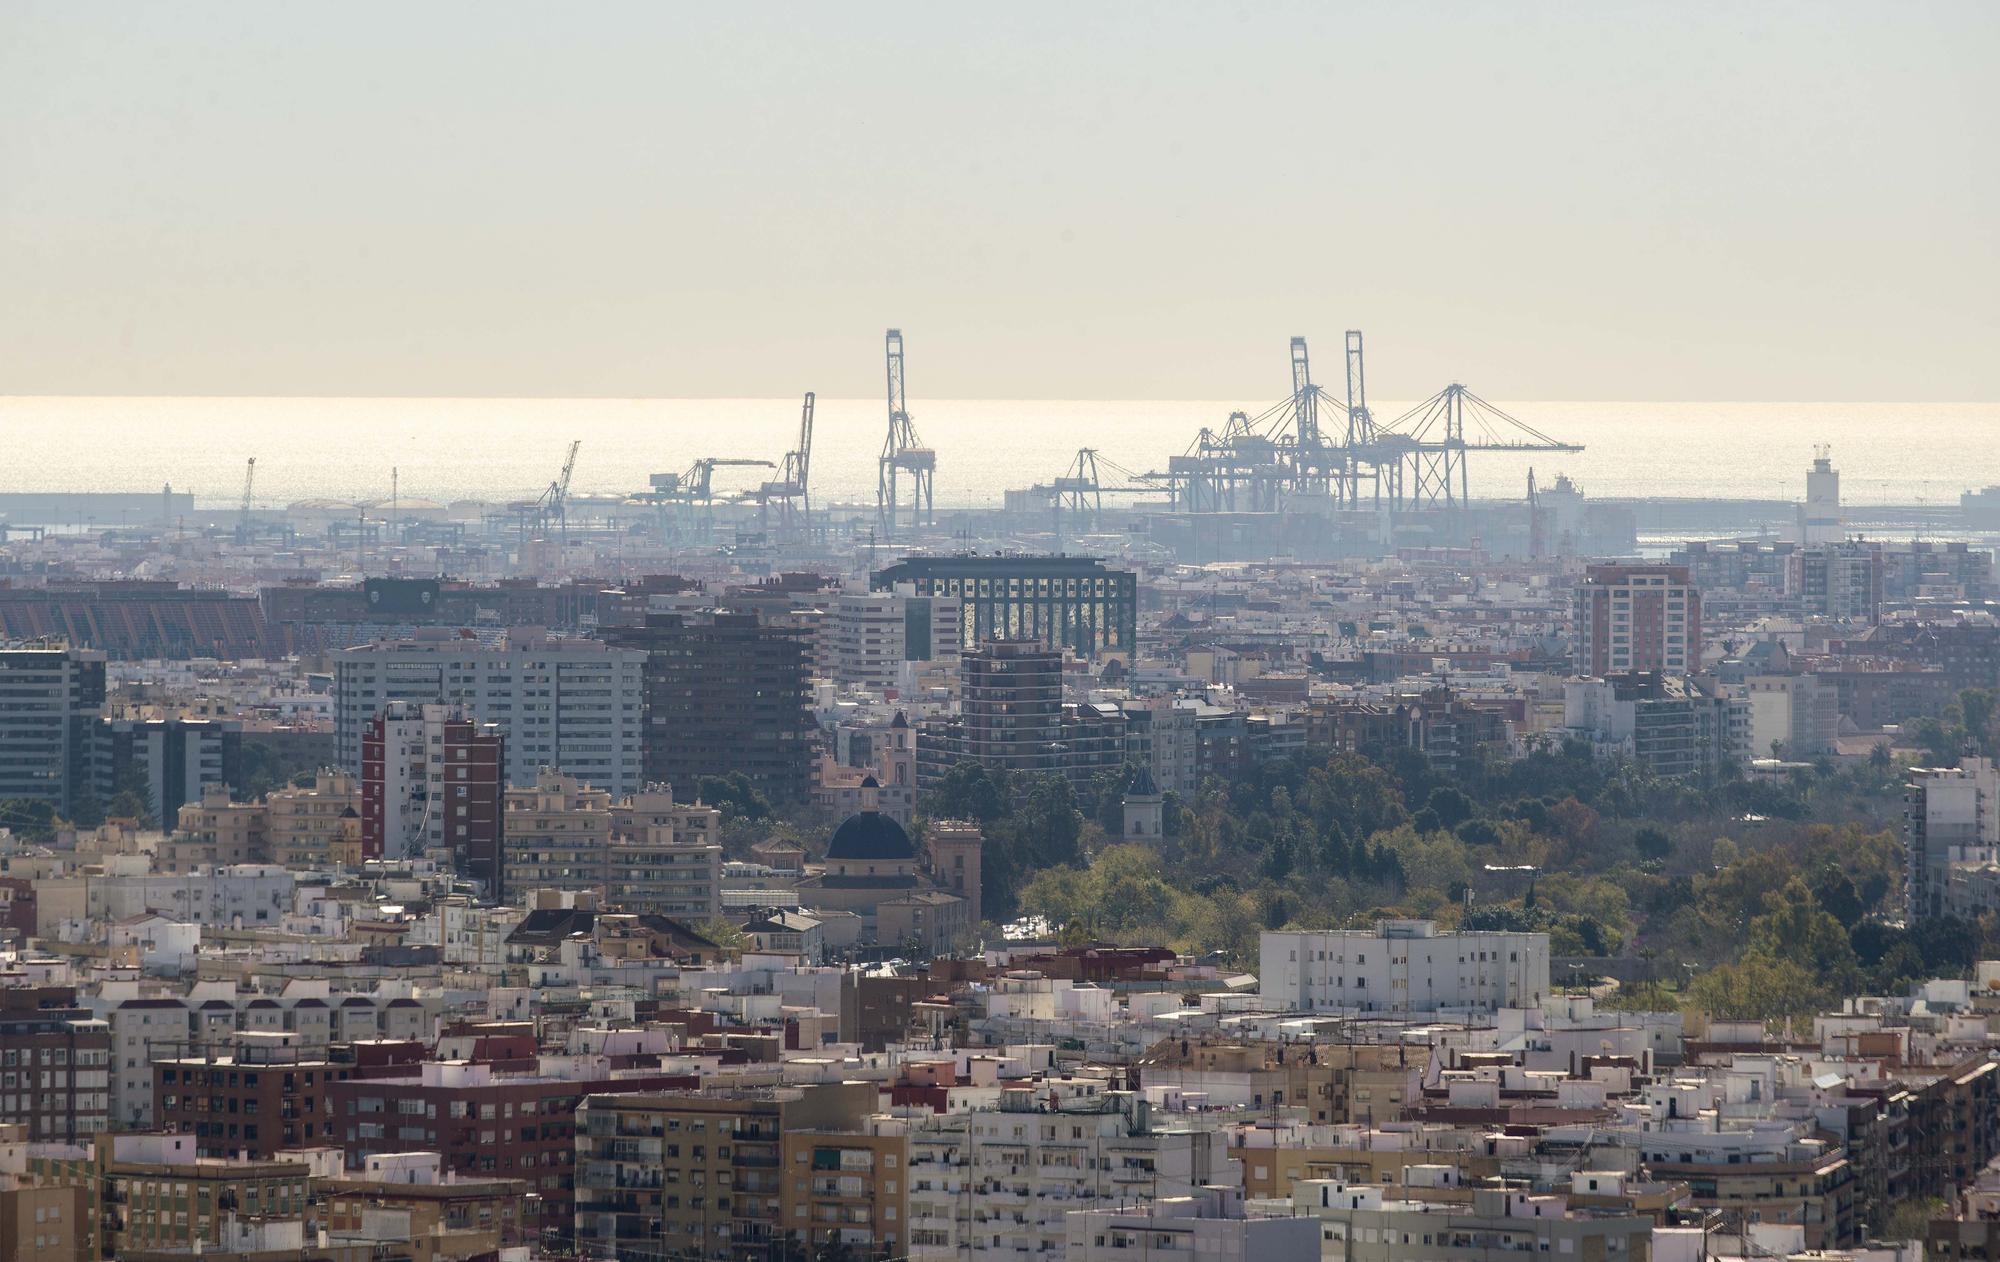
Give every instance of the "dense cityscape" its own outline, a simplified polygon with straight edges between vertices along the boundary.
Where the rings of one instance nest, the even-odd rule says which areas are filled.
[[[1990,1257],[2000,1207],[2000,715],[2000,601],[1978,493],[1898,540],[1856,530],[1829,451],[1801,455],[1798,497],[1752,535],[1665,539],[1557,475],[1517,499],[1470,497],[1479,446],[1395,439],[1300,375],[1272,430],[1234,421],[1119,498],[1089,466],[986,511],[934,507],[951,459],[915,438],[893,331],[878,502],[820,504],[811,491],[812,405],[770,482],[726,498],[669,475],[617,505],[571,499],[566,464],[540,499],[495,508],[398,499],[363,505],[209,508],[161,497],[152,523],[62,528],[118,509],[103,496],[2,496],[0,847],[0,1230],[15,1255],[68,1259],[899,1258],[1456,1258],[1495,1249],[1657,1259]],[[1743,504],[1680,507],[1733,521]]]
[[[0,1262],[2000,1262],[2000,179],[2000,7],[1986,0],[1063,3],[287,2],[5,0],[0,34]]]

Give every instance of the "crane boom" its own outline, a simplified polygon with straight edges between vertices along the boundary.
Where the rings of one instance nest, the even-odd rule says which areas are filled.
[[[251,533],[251,518],[256,458],[252,456],[248,458],[237,529],[238,541],[247,541]]]
[[[809,485],[809,473],[812,445],[815,393],[807,390],[803,400],[800,427],[800,436],[797,451],[796,479],[786,479],[797,483],[802,498],[807,496]]]

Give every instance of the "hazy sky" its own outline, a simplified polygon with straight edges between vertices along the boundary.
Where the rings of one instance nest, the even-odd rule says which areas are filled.
[[[1492,399],[2000,400],[2000,4],[1896,2],[1239,4],[227,3],[0,3],[0,393],[731,396],[865,396],[879,391],[881,329],[906,331],[913,402],[925,396],[1268,399],[1286,392],[1286,338],[1310,336],[1323,381],[1336,379],[1342,330],[1366,329],[1377,393],[1416,398],[1457,377]]]

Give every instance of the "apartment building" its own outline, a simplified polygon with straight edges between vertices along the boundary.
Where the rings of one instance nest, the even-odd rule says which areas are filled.
[[[437,1152],[444,1172],[466,1178],[511,1178],[525,1181],[538,1198],[529,1228],[568,1234],[578,1146],[576,1122],[580,1100],[621,1100],[629,1094],[695,1086],[692,1075],[613,1071],[608,1066],[584,1067],[573,1073],[509,1072],[486,1062],[427,1061],[392,1076],[356,1077],[334,1082],[326,1097],[333,1121],[331,1141],[344,1149],[350,1169],[362,1169],[372,1157],[416,1151]]]
[[[227,785],[216,783],[203,786],[195,799],[180,806],[174,830],[157,848],[154,867],[157,872],[172,874],[234,865],[272,862],[267,807],[264,803],[234,803]]]
[[[129,786],[139,789],[154,819],[163,822],[175,819],[184,803],[200,799],[209,787],[241,784],[241,724],[231,720],[182,718],[104,720],[96,737],[95,793],[104,805]]]
[[[1324,1125],[1395,1119],[1420,1098],[1420,1083],[1429,1059],[1428,1049],[1400,1044],[1330,1044],[1313,1048],[1302,1055],[1289,1052],[1283,1044],[1260,1040],[1238,1041],[1211,1037],[1163,1039],[1136,1060],[1146,1087],[1174,1089],[1203,1100],[1209,1107],[1257,1110],[1284,1108],[1311,1124]]]
[[[1137,650],[1137,575],[1131,571],[1107,566],[1102,559],[1077,556],[909,556],[872,576],[871,587],[894,592],[907,584],[920,597],[942,597],[963,602],[962,638],[965,648],[994,639],[1032,639],[1059,655],[1065,647],[1087,661],[1112,653],[1131,654]]]
[[[458,871],[482,883],[488,896],[498,901],[504,892],[504,800],[505,736],[496,724],[479,725],[449,707],[392,702],[370,722],[362,744],[361,807],[362,858],[408,858],[427,850],[448,850]]]
[[[606,637],[620,647],[643,651],[643,781],[672,785],[685,801],[694,799],[703,778],[740,774],[775,802],[794,803],[809,800],[811,756],[817,728],[810,709],[810,640],[803,630],[763,620],[755,613],[714,612],[707,614],[652,614],[643,626],[607,628]]]
[[[1942,916],[1954,865],[1991,863],[2000,858],[2000,770],[1989,758],[1965,757],[1953,768],[1914,768],[1905,790],[1906,881],[1910,913],[1917,918]]]
[[[243,1154],[265,1159],[285,1148],[331,1146],[336,1129],[330,1088],[356,1071],[353,1063],[328,1060],[323,1049],[301,1047],[283,1038],[245,1037],[234,1052],[219,1055],[170,1057],[153,1061],[153,1116],[159,1129],[193,1136],[198,1152],[207,1158]]]
[[[962,648],[961,601],[945,596],[916,596],[914,586],[906,584],[891,591],[842,591],[829,605],[821,629],[825,673],[834,683],[886,693],[903,687],[909,674],[907,663],[957,660]]]
[[[1654,775],[1672,779],[1713,780],[1745,765],[1756,752],[1752,747],[1755,713],[1751,699],[1707,692],[1686,676],[1651,673],[1566,681],[1564,685],[1564,736],[1590,745],[1601,757],[1629,759]]]
[[[1395,1190],[1334,1180],[1310,1180],[1299,1183],[1292,1194],[1295,1214],[1318,1221],[1321,1257],[1332,1262],[1453,1262],[1471,1256],[1523,1255],[1574,1258],[1581,1262],[1648,1262],[1656,1222],[1649,1216],[1597,1212],[1571,1206],[1568,1196],[1532,1193],[1510,1188],[1474,1188],[1467,1199],[1397,1196]]]
[[[98,651],[70,648],[0,649],[0,800],[23,799],[50,802],[60,812],[69,813],[90,784],[98,725],[105,700],[105,655]]]
[[[1138,1199],[1186,1196],[1224,1176],[1227,1156],[1221,1134],[1192,1118],[1182,1120],[1154,1112],[1143,1098],[1128,1092],[1094,1092],[1066,1097],[1022,1085],[1002,1088],[999,1107],[919,1117],[911,1133],[909,1253],[918,1262],[970,1259],[999,1262],[1022,1256],[1060,1256],[1069,1243],[1067,1216],[1073,1211],[1128,1204]]]
[[[1183,1258],[1239,1262],[1321,1262],[1320,1228],[1307,1217],[1247,1216],[1241,1190],[1222,1187],[1202,1188],[1192,1195],[1164,1197],[1132,1206],[1071,1211],[1066,1217],[1067,1262],[1149,1262]]]
[[[523,891],[538,888],[603,890],[607,904],[623,911],[653,913],[687,921],[701,921],[721,915],[721,876],[720,813],[715,808],[677,803],[666,786],[650,786],[622,801],[561,774],[545,771],[532,789],[509,789],[506,795],[507,888]]]
[[[154,1060],[234,1055],[243,1034],[285,1034],[290,1046],[322,1053],[335,1044],[368,1041],[411,1043],[429,1038],[440,1000],[435,995],[419,1000],[401,983],[389,982],[375,989],[334,993],[324,981],[299,979],[275,993],[239,990],[227,982],[199,982],[184,990],[131,980],[107,980],[88,1003],[109,1028],[111,1057],[109,1081],[111,1116],[119,1129],[144,1129],[154,1126]]]
[[[1261,938],[1259,975],[1264,996],[1285,1011],[1354,1013],[1482,1012],[1539,1006],[1550,992],[1549,938],[1545,933],[1439,932],[1431,921],[1383,920],[1372,930],[1308,931],[1266,931]]]
[[[642,652],[593,640],[549,638],[534,630],[518,628],[496,647],[443,632],[417,639],[386,641],[345,650],[335,660],[336,738],[340,768],[359,775],[370,725],[392,704],[452,706],[479,723],[493,725],[507,737],[506,784],[532,786],[541,767],[552,767],[621,798],[642,786]]]
[[[40,1262],[95,1262],[90,1203],[81,1176],[57,1182],[32,1174],[27,1127],[17,1124],[0,1124],[0,1257],[30,1259]],[[41,1145],[42,1152],[54,1146]]]
[[[0,987],[0,1124],[22,1124],[31,1140],[76,1143],[106,1129],[109,1123],[109,1079],[110,1033],[107,1025],[76,1004],[74,988],[63,986],[29,987]]]
[[[576,1237],[580,1249],[626,1256],[657,1250],[707,1257],[761,1259],[785,1244],[812,1251],[842,1245],[864,1256],[904,1254],[909,1222],[909,1141],[899,1121],[876,1115],[877,1086],[859,1082],[797,1087],[725,1089],[657,1095],[588,1096],[579,1110],[576,1155]]]
[[[1680,675],[1700,669],[1702,648],[1701,596],[1685,565],[1589,565],[1575,595],[1575,660],[1578,673],[1592,676],[1652,671]]]
[[[338,862],[354,866],[359,862],[361,792],[357,778],[344,772],[325,770],[316,773],[311,787],[288,786],[266,796],[267,828],[273,861],[288,868],[324,868]]]

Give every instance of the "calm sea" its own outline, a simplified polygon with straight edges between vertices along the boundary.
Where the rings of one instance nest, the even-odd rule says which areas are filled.
[[[263,508],[311,498],[370,499],[388,496],[393,466],[405,498],[499,500],[533,496],[556,475],[569,441],[582,439],[573,490],[625,494],[644,488],[651,473],[683,470],[701,456],[778,459],[796,438],[797,400],[78,398],[0,397],[0,491],[157,491],[164,482],[217,505],[240,498],[245,458],[257,457],[255,500]],[[1564,402],[1503,404],[1511,414],[1555,437],[1587,446],[1581,454],[1482,453],[1471,458],[1474,497],[1518,497],[1531,464],[1544,482],[1565,472],[1592,496],[1689,496],[1798,499],[1815,444],[1829,444],[1850,503],[1954,503],[1961,491],[2000,482],[2000,404],[1745,404]],[[937,452],[939,506],[997,505],[1004,490],[1054,479],[1084,445],[1134,472],[1161,469],[1205,424],[1220,428],[1234,405],[1216,402],[912,400],[919,435]],[[872,502],[885,418],[881,400],[818,400],[812,478],[821,501]],[[719,471],[720,490],[752,485],[761,469]],[[1402,408],[1383,403],[1376,415],[1394,417]]]

